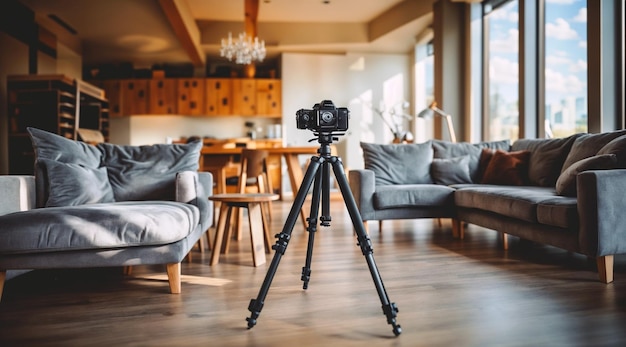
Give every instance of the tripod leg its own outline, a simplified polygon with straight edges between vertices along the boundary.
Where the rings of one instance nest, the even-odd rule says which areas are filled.
[[[302,269],[301,279],[303,282],[303,289],[307,290],[310,279],[312,254],[314,243],[315,234],[317,230],[317,221],[319,209],[320,197],[320,193],[323,185],[324,173],[328,171],[328,163],[324,162],[318,171],[313,185],[312,200],[311,199],[310,216],[307,218],[308,226],[306,230],[309,232],[307,250],[305,265]]]
[[[256,299],[252,299],[247,309],[251,312],[251,316],[246,319],[248,323],[247,325],[249,329],[255,326],[259,315],[263,307],[266,296],[281,259],[286,250],[296,221],[304,203],[305,199],[322,162],[325,160],[319,157],[313,157],[308,167],[302,183],[295,198],[292,206],[281,233],[276,235],[277,241],[272,247],[275,251],[275,253],[265,278]]]
[[[391,303],[384,286],[373,256],[373,249],[371,245],[371,241],[366,233],[365,228],[353,196],[349,187],[341,161],[336,157],[332,157],[330,160],[345,203],[357,235],[358,243],[367,262],[370,272],[378,293],[382,305],[383,313],[386,315],[388,324],[392,325],[394,335],[398,336],[402,332],[401,327],[396,321],[398,309],[395,303]]]

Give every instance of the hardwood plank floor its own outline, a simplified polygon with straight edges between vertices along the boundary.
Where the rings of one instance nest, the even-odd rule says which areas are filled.
[[[307,236],[298,219],[291,241],[278,269],[256,327],[246,330],[249,300],[256,297],[274,253],[269,254],[266,265],[253,268],[249,237],[231,243],[230,253],[221,256],[219,265],[209,266],[210,254],[194,250],[192,262],[182,264],[183,280],[181,295],[169,295],[164,266],[135,267],[130,276],[124,276],[121,268],[41,271],[30,272],[7,282],[0,308],[0,346],[362,346],[624,346],[626,338],[626,258],[617,256],[615,282],[606,286],[598,281],[595,265],[583,256],[544,246],[513,239],[508,252],[501,249],[498,233],[472,225],[468,226],[465,240],[453,239],[449,220],[439,229],[435,220],[387,221],[381,234],[375,221],[370,227],[374,256],[390,298],[399,308],[398,320],[404,332],[396,338],[386,320],[366,263],[354,236],[350,220],[341,200],[331,200],[332,225],[317,232],[309,290],[303,291],[300,276],[306,252]],[[279,233],[292,203],[288,201],[273,203],[273,233]]]

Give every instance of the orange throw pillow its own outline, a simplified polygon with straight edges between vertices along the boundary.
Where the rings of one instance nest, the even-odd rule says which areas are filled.
[[[508,185],[523,185],[528,184],[528,165],[530,156],[530,152],[526,150],[520,151],[508,152],[501,150],[496,150],[492,155],[487,164],[480,183],[485,184]],[[484,151],[481,159],[488,156]]]

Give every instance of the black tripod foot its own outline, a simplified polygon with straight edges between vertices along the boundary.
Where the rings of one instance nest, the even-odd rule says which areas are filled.
[[[262,309],[263,305],[262,303],[258,304],[258,301],[254,299],[253,298],[250,302],[248,309],[251,313],[251,316],[246,318],[247,324],[248,329],[249,329],[253,328],[256,324],[257,323],[257,319],[259,316]]]
[[[392,325],[393,329],[393,332],[395,336],[399,336],[400,335],[402,331],[401,327],[396,321],[397,312],[399,311],[395,303],[391,303],[387,305],[383,305],[383,311],[387,318],[387,322]]]

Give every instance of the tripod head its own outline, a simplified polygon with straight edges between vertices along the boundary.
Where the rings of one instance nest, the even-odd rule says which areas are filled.
[[[318,137],[309,140],[308,142],[316,141],[321,144],[319,150],[318,148],[318,153],[322,156],[327,158],[331,156],[330,146],[334,141],[338,141],[340,136],[346,135],[344,132],[335,132],[332,131],[328,132],[313,132]]]

